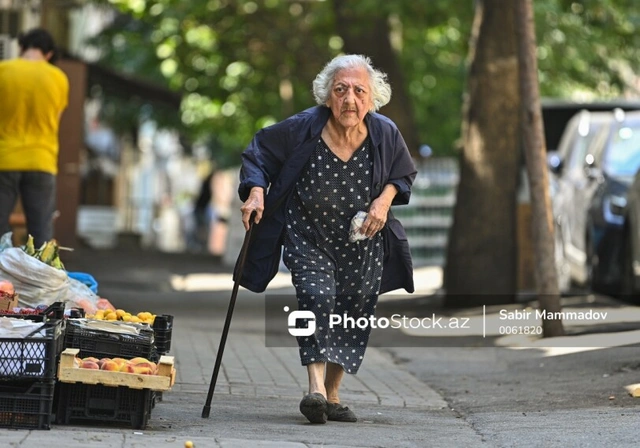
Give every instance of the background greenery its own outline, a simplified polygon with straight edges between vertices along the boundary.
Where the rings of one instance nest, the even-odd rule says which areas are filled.
[[[184,93],[180,113],[112,97],[105,99],[104,117],[118,129],[129,129],[140,112],[159,121],[161,125],[179,129],[189,142],[204,142],[220,165],[237,163],[239,154],[257,130],[314,104],[310,89],[311,81],[328,60],[342,51],[344,42],[337,29],[332,1],[234,0],[93,0],[97,3],[117,8],[119,14],[113,24],[90,42],[103,50],[100,63]],[[372,14],[387,17],[390,25],[390,38],[402,72],[420,141],[431,146],[437,155],[453,154],[460,132],[461,111],[474,1],[429,0],[421,2],[377,0],[360,0],[353,3],[353,14],[363,19],[353,21],[353,28],[366,27]],[[638,71],[640,64],[640,10],[632,0],[537,0],[535,4],[541,95],[551,97],[586,100],[619,97],[624,94],[638,95]]]

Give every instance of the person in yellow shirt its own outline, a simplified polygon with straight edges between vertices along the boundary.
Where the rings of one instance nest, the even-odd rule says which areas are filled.
[[[60,118],[68,103],[69,85],[68,79],[64,72],[54,65],[57,51],[53,37],[44,29],[34,29],[19,36],[20,58],[0,62],[0,235],[10,231],[9,219],[19,195],[22,201],[28,233],[32,235],[37,246],[53,238],[53,216],[56,206],[56,180],[59,148],[58,137]]]

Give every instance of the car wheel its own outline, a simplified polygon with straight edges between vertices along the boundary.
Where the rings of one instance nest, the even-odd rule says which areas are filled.
[[[565,253],[563,240],[560,228],[556,228],[554,237],[555,241],[554,245],[556,270],[557,275],[559,292],[561,293],[565,293],[569,291],[571,286],[571,280],[570,269]]]

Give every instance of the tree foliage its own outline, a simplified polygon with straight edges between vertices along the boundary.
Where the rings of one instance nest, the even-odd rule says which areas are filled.
[[[177,124],[193,139],[207,139],[215,148],[237,153],[255,131],[298,109],[309,106],[308,85],[301,82],[311,77],[311,71],[328,58],[329,48],[318,45],[310,29],[321,28],[322,14],[315,13],[313,4],[293,8],[282,2],[268,1],[259,7],[256,3],[241,0],[196,2],[178,0],[120,1],[115,2],[123,14],[94,41],[104,52],[102,62],[132,74],[163,82],[170,88],[183,92],[183,103]]]
[[[100,0],[118,8],[120,14],[113,24],[91,42],[102,50],[102,63],[136,76],[159,82],[185,94],[178,121],[161,120],[161,124],[179,128],[193,139],[205,139],[214,147],[217,158],[223,153],[239,154],[256,130],[314,104],[311,92],[311,81],[326,62],[343,50],[343,38],[337,34],[333,13],[328,2],[295,2],[279,0],[252,1],[246,0],[216,0],[185,2],[177,0]],[[364,0],[355,9],[364,20],[354,21],[354,27],[367,27],[367,18],[379,13],[389,17],[393,37],[412,102],[406,106],[413,109],[420,140],[446,154],[459,131],[459,115],[464,75],[463,63],[467,45],[464,28],[470,26],[472,7],[467,5],[451,17],[448,2],[439,0],[425,3]],[[129,117],[121,100],[112,107],[110,117],[113,122]],[[156,110],[148,105],[146,109],[156,118]]]
[[[193,140],[207,140],[218,158],[226,153],[233,162],[256,130],[312,105],[311,82],[316,74],[331,57],[343,51],[344,39],[339,35],[330,1],[240,0],[93,0],[117,8],[120,14],[110,27],[92,41],[103,51],[101,63],[162,84],[185,94],[180,114],[172,116],[147,106],[144,110],[164,125],[178,128]],[[366,28],[374,15],[388,19],[392,42],[402,69],[420,142],[429,144],[437,154],[451,154],[460,133],[462,99],[467,67],[466,59],[473,16],[473,2],[451,2],[447,0],[431,0],[427,2],[394,2],[378,0],[352,2],[354,31]],[[536,13],[541,91],[543,95],[567,98],[579,93],[600,98],[618,96],[633,82],[640,63],[640,16],[632,0],[538,0],[536,4]],[[111,108],[111,121],[131,116],[122,102]]]
[[[540,75],[541,95],[553,97],[570,97],[586,100],[597,98],[603,99],[619,97],[627,93],[634,93],[638,97],[638,73],[640,69],[640,10],[634,0],[547,0],[535,2],[538,46],[538,60]]]

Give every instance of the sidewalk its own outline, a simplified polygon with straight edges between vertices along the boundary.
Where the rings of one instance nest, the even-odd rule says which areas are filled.
[[[450,409],[439,394],[396,364],[389,355],[376,348],[369,349],[359,375],[345,377],[341,399],[356,412],[360,420],[355,424],[329,422],[325,425],[310,425],[297,409],[307,386],[306,370],[300,364],[297,348],[269,348],[265,346],[263,296],[243,290],[239,297],[220,372],[209,419],[202,419],[201,414],[209,385],[232,284],[229,280],[229,268],[214,264],[209,257],[124,251],[96,252],[79,251],[67,264],[68,269],[92,273],[100,282],[100,292],[117,306],[135,311],[147,310],[175,315],[171,353],[176,358],[177,382],[152,411],[146,430],[124,429],[120,427],[52,425],[52,431],[0,431],[0,445],[22,447],[182,447],[187,439],[193,441],[196,447],[384,447],[439,447],[460,446],[486,446],[479,435]],[[197,273],[202,275],[197,287],[188,284]]]

